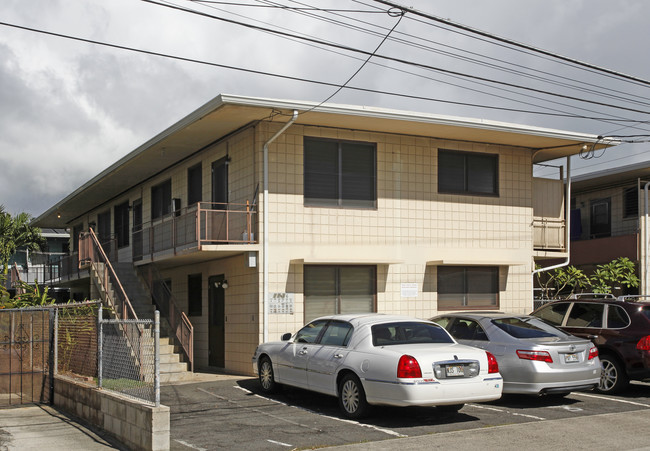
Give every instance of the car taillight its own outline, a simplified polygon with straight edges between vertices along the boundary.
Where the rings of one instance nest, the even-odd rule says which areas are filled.
[[[415,358],[409,355],[402,355],[398,363],[397,372],[397,378],[422,378],[422,373],[419,364]]]
[[[499,369],[497,361],[495,357],[492,353],[486,351],[488,362],[488,372],[489,374],[494,373],[498,373]]]
[[[650,335],[644,337],[637,343],[636,347],[638,350],[642,350],[646,351],[650,350]]]
[[[516,352],[519,358],[521,359],[537,361],[541,361],[549,363],[553,363],[552,357],[550,355],[547,351],[518,350]]]
[[[589,352],[588,360],[591,360],[599,356],[598,350],[596,347],[592,347]]]

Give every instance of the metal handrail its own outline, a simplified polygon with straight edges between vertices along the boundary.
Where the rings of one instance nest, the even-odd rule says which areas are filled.
[[[194,370],[194,333],[193,326],[185,313],[176,304],[175,299],[168,286],[162,282],[162,278],[159,273],[157,268],[153,264],[137,267],[140,274],[145,281],[152,295],[154,302],[158,308],[167,319],[169,324],[180,344],[182,350],[190,365],[190,372]],[[162,295],[159,290],[164,290]]]
[[[201,250],[202,246],[208,245],[237,244],[255,244],[257,205],[248,201],[242,204],[232,203],[200,202],[175,211],[161,218],[139,225],[132,230],[132,249],[134,261],[150,258],[160,252],[173,251],[174,253],[191,249]]]
[[[102,285],[103,290],[106,300],[116,313],[121,315],[122,319],[138,319],[137,315],[131,304],[125,291],[98,239],[91,227],[88,232],[80,235],[79,242],[79,265],[90,264],[100,276],[99,280]],[[108,287],[109,282],[114,286],[114,290],[120,299],[113,299],[110,295]],[[99,269],[99,264],[103,264],[103,269]]]

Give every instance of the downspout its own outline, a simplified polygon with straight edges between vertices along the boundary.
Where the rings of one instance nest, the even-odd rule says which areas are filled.
[[[263,237],[263,342],[268,342],[268,314],[269,310],[268,306],[269,286],[269,260],[268,256],[269,240],[269,206],[268,189],[269,185],[268,176],[268,149],[271,143],[277,139],[288,127],[294,123],[298,116],[298,111],[294,109],[292,118],[276,133],[263,145],[263,228],[264,232]]]
[[[650,182],[647,182],[643,187],[643,192],[645,196],[643,200],[644,211],[643,224],[643,295],[646,296],[648,295],[648,185],[650,185]]]
[[[567,156],[567,172],[565,202],[565,243],[567,255],[566,260],[561,263],[547,267],[532,270],[532,277],[531,290],[533,295],[531,299],[534,299],[534,287],[535,275],[538,273],[560,268],[568,265],[570,261],[570,231],[571,223],[570,218],[571,184],[571,163],[570,156]]]

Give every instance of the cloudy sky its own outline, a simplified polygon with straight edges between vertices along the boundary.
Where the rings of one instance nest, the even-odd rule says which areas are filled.
[[[387,6],[372,0],[255,0],[229,1],[153,0],[2,0],[0,7],[0,204],[13,214],[24,210],[36,217],[112,163],[220,93],[322,102],[337,91],[334,85],[349,84],[329,102],[362,105],[481,118],[605,135],[623,135],[625,140],[645,140],[650,131],[650,93],[650,62],[644,50],[650,40],[650,3],[646,0],[393,0],[424,13],[596,66],[594,70],[501,43],[409,12],[401,18]],[[650,143],[629,143],[583,160],[575,159],[575,175],[650,159]],[[597,68],[606,68],[615,73],[604,74]]]

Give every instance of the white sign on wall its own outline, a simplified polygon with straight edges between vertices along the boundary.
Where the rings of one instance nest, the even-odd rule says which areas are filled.
[[[294,301],[295,293],[269,293],[269,314],[294,314]]]
[[[416,283],[401,283],[401,297],[406,298],[417,297],[418,295],[418,284]]]

